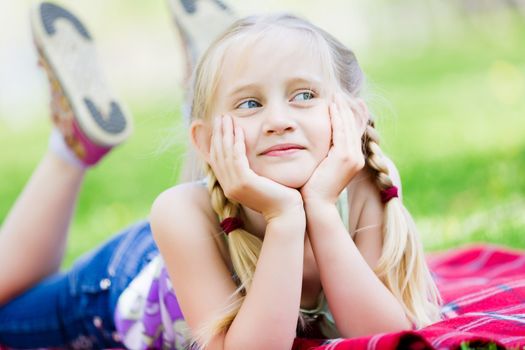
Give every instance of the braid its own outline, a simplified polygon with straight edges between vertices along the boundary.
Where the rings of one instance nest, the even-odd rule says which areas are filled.
[[[384,156],[379,146],[380,138],[374,125],[374,121],[369,121],[364,136],[363,135],[364,153],[366,158],[366,162],[370,169],[374,172],[376,184],[381,191],[389,188],[393,186],[393,182],[390,176],[389,169]]]
[[[250,287],[261,247],[262,247],[262,242],[259,238],[243,229],[243,227],[229,232],[227,242],[234,270],[241,282],[241,286],[247,291]],[[216,177],[210,167],[207,165],[207,172],[209,181],[208,186],[210,193],[212,206],[221,221],[228,217],[238,217],[242,215],[242,210],[239,204],[228,199],[225,195]]]
[[[195,332],[197,344],[201,344],[203,349],[209,343],[213,336],[225,331],[229,328],[236,316],[245,298],[245,293],[250,287],[259,255],[262,246],[262,242],[259,238],[240,228],[229,232],[227,242],[228,248],[234,271],[240,281],[240,286],[232,296],[233,301],[227,305],[213,318],[207,322],[199,329]],[[205,170],[208,177],[208,189],[210,193],[211,204],[220,221],[230,217],[238,217],[243,215],[241,206],[236,202],[230,200],[225,196],[224,192],[210,166],[208,164]]]
[[[416,327],[421,327],[434,322],[439,319],[439,308],[440,298],[437,289],[426,264],[422,246],[419,240],[415,225],[410,215],[399,198],[392,198],[385,206],[385,217],[382,231],[383,247],[375,272],[391,292],[401,301],[407,315]],[[374,175],[376,185],[381,192],[394,185],[392,181],[386,159],[379,145],[379,136],[374,126],[374,121],[369,121],[363,139],[363,149],[368,167]]]
[[[239,215],[240,209],[239,205],[233,201],[229,201],[224,194],[223,190],[214,174],[208,166],[207,170],[208,180],[208,189],[210,194],[211,202],[212,207],[219,218],[219,221],[221,221],[228,217],[235,217]]]

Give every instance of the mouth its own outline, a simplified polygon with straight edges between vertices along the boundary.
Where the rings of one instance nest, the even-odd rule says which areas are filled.
[[[281,156],[290,155],[306,148],[302,146],[297,144],[293,144],[287,143],[289,144],[281,144],[270,147],[261,152],[260,155],[267,156]]]

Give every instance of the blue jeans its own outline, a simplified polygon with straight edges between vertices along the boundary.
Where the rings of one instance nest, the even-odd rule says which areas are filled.
[[[93,251],[81,257],[69,271],[55,274],[45,279],[24,293],[0,308],[0,344],[15,348],[28,348],[57,347],[77,349],[90,349],[114,347],[123,347],[115,331],[114,320],[114,312],[118,297],[145,265],[158,254],[158,250],[152,238],[149,222],[142,221],[124,230]]]

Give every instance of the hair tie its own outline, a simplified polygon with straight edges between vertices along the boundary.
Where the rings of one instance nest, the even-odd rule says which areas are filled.
[[[227,235],[232,231],[243,227],[244,225],[242,219],[235,217],[228,217],[221,221],[220,226],[224,233]]]
[[[382,203],[386,203],[391,200],[390,199],[394,198],[398,198],[398,189],[396,186],[392,186],[384,190],[380,191],[380,194]]]

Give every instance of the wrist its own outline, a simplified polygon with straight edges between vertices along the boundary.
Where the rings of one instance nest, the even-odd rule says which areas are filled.
[[[304,208],[306,212],[313,211],[324,210],[328,210],[332,208],[338,209],[337,208],[336,204],[337,200],[338,199],[334,200],[318,197],[311,197],[309,198],[304,198]]]
[[[308,232],[315,231],[314,227],[318,227],[321,226],[327,228],[331,227],[341,220],[339,212],[336,204],[325,201],[312,201],[308,202],[305,202],[305,212],[307,220],[307,228]]]
[[[273,220],[279,218],[293,217],[295,216],[299,217],[304,216],[304,203],[300,193],[296,190],[297,194],[292,201],[288,199],[281,201],[276,205],[272,208],[268,208],[268,209],[261,212],[266,222],[268,223]]]
[[[306,204],[319,205],[324,205],[335,204],[338,199],[338,193],[322,193],[326,191],[315,191],[304,189],[301,192],[301,196],[306,208]]]
[[[280,212],[273,215],[265,216],[267,226],[274,226],[285,227],[291,229],[296,229],[304,231],[306,227],[306,214],[303,205],[298,205],[289,207],[285,210]]]

